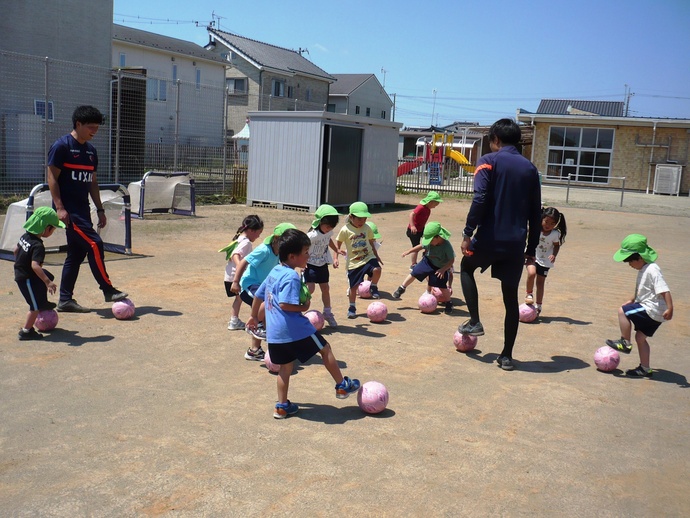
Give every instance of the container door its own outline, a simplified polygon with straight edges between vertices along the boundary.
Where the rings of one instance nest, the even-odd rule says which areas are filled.
[[[324,138],[324,163],[322,167],[322,182],[321,203],[326,203],[336,206],[346,206],[359,199],[359,191],[361,168],[361,158],[363,129],[331,125],[325,125]]]

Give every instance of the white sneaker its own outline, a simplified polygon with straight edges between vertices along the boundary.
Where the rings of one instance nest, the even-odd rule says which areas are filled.
[[[324,320],[328,323],[329,327],[336,328],[338,327],[337,321],[335,319],[334,315],[331,313],[323,313]]]
[[[525,304],[530,305],[532,305],[534,301],[532,293],[527,293],[525,299]]]
[[[232,319],[228,324],[228,330],[244,330],[245,328],[245,323],[238,319],[236,321],[232,321]]]

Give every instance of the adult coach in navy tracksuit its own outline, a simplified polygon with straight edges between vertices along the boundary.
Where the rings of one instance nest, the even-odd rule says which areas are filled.
[[[458,328],[460,333],[478,336],[485,334],[479,316],[478,293],[474,273],[478,267],[483,271],[491,266],[492,277],[500,279],[505,310],[504,331],[504,348],[497,360],[499,366],[505,370],[513,370],[512,352],[519,324],[519,307],[518,298],[519,282],[524,264],[533,262],[541,228],[541,195],[538,171],[532,163],[521,155],[515,147],[521,139],[521,132],[517,123],[510,119],[501,119],[493,124],[488,135],[492,152],[483,156],[478,160],[474,181],[474,195],[468,215],[461,245],[463,257],[460,268],[461,284],[471,318]]]
[[[78,106],[72,115],[73,129],[71,133],[59,138],[51,147],[48,156],[48,182],[54,205],[60,220],[66,223],[67,255],[62,272],[58,311],[83,313],[91,311],[79,305],[73,297],[73,293],[81,264],[87,256],[92,273],[104,294],[106,303],[126,298],[127,294],[114,288],[106,272],[103,243],[100,237],[93,227],[89,201],[90,196],[97,210],[99,228],[106,227],[107,221],[101,200],[96,174],[98,162],[96,148],[89,142],[94,137],[103,121],[103,117],[99,110],[92,106]]]

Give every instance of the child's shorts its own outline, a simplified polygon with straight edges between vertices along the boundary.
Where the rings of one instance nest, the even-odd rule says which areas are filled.
[[[298,359],[303,363],[307,361],[329,344],[318,331],[315,333],[303,339],[292,342],[275,344],[269,343],[268,348],[271,362],[280,365],[286,364]]]
[[[255,298],[255,294],[259,287],[259,285],[250,285],[247,290],[242,290],[240,294],[240,299],[251,307]]]
[[[355,269],[348,271],[348,277],[350,289],[360,284],[364,279],[368,275],[373,275],[373,271],[377,268],[381,268],[379,262],[375,259],[371,259],[365,264]]]
[[[421,261],[416,264],[412,270],[411,275],[421,282],[428,277],[428,285],[432,287],[437,287],[441,289],[447,289],[447,283],[449,276],[449,274],[447,270],[441,279],[434,274],[439,268],[435,267],[429,260],[427,256],[423,256]]]
[[[423,235],[423,232],[421,232],[413,233],[409,227],[408,226],[406,233],[413,247],[417,246],[421,243],[421,239]]]
[[[328,265],[316,266],[308,264],[304,271],[304,281],[307,283],[323,284],[329,282],[329,270]]]
[[[231,298],[233,298],[237,296],[237,294],[231,291],[232,282],[230,281],[224,281],[225,288],[227,296]]]
[[[55,306],[49,304],[47,297],[47,287],[45,283],[37,277],[33,277],[22,281],[16,281],[19,289],[28,304],[31,311],[38,311],[47,309],[51,309]],[[45,269],[43,271],[48,278],[52,281],[54,280],[54,275]]]
[[[540,276],[547,277],[550,268],[545,267],[537,263],[534,264],[534,265],[536,269],[536,274]]]
[[[632,303],[621,306],[626,317],[633,323],[636,330],[641,332],[646,336],[650,337],[654,335],[655,332],[662,323],[651,318],[643,307],[638,303]]]

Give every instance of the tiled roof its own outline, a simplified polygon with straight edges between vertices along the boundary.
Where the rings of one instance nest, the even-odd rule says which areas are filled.
[[[125,42],[165,51],[217,62],[221,64],[226,62],[218,55],[205,49],[205,48],[194,43],[179,39],[165,36],[116,24],[113,24],[113,40]]]
[[[333,77],[338,80],[330,86],[329,95],[349,95],[366,81],[374,75],[372,74],[333,74]]]
[[[581,112],[603,116],[620,117],[624,117],[624,103],[615,101],[600,101],[570,100],[542,99],[537,110],[536,114],[569,115],[568,107]]]
[[[248,58],[260,66],[268,67],[288,73],[302,73],[322,78],[329,81],[333,81],[334,77],[315,65],[295,51],[268,44],[216,29],[208,28],[208,32],[231,49]]]

